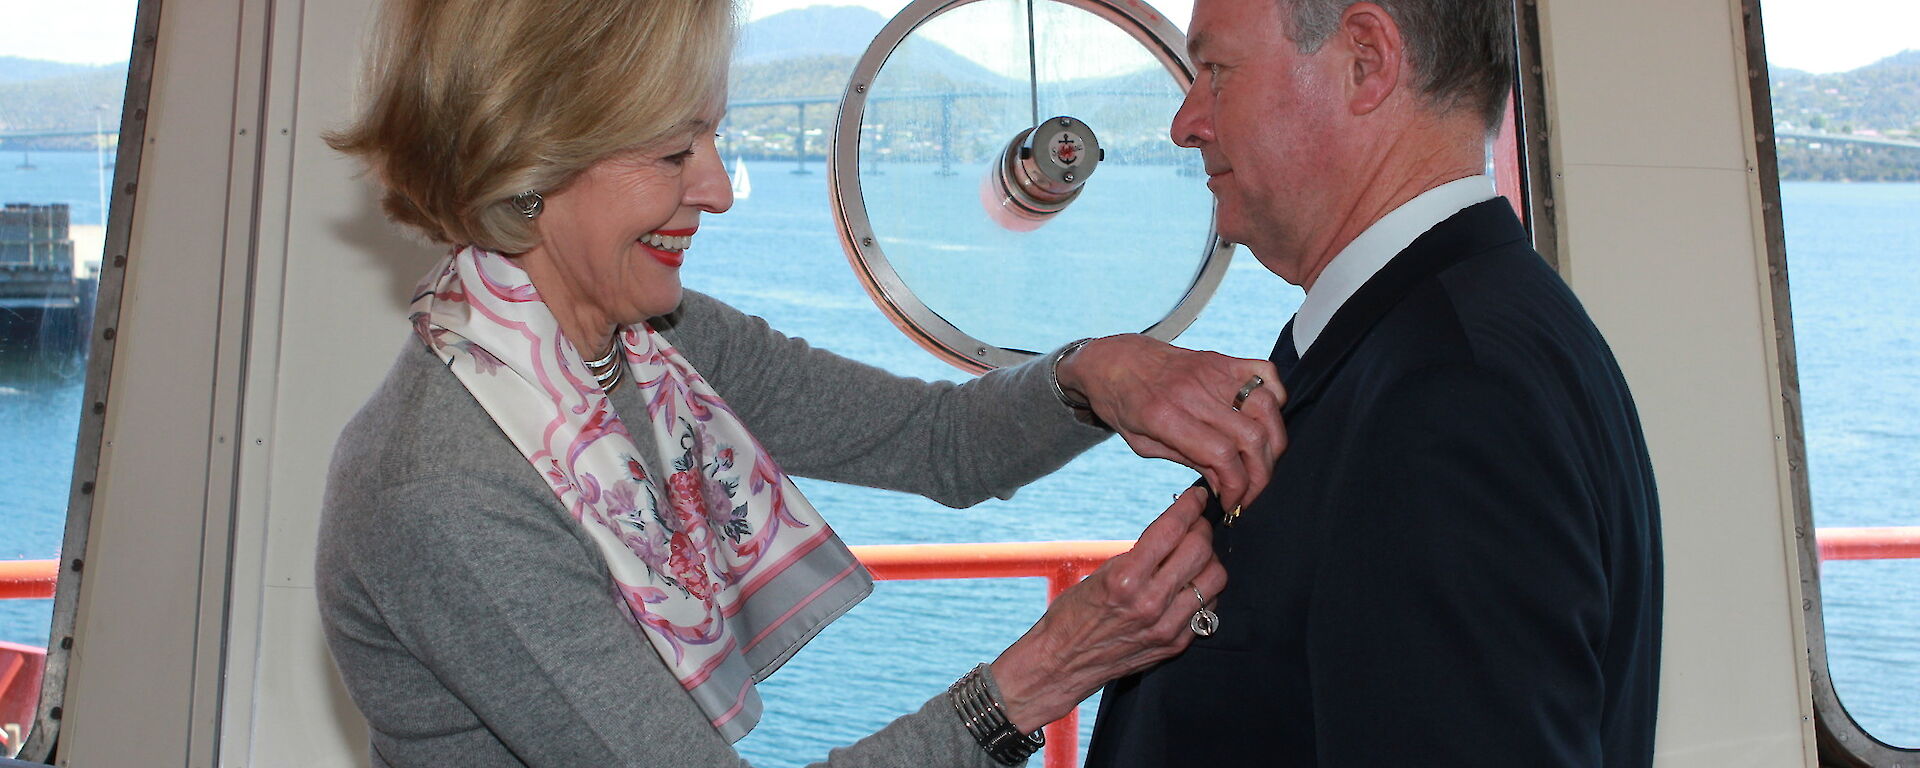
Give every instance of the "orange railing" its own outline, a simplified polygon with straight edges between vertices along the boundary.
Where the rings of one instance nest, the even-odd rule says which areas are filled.
[[[877,580],[975,578],[1046,577],[1049,603],[1107,560],[1131,547],[1131,540],[976,544],[872,545],[851,547]],[[1070,710],[1065,717],[1045,727],[1044,768],[1071,768],[1079,755],[1077,710]]]
[[[16,560],[12,561],[0,561],[0,599],[43,599],[53,597],[58,573],[58,560]]]
[[[1825,528],[1815,530],[1822,560],[1920,559],[1920,527],[1856,527],[1852,528]]]
[[[1038,577],[1047,579],[1049,602],[1114,555],[1127,550],[1132,541],[1063,541],[1051,542],[980,544],[876,545],[852,547],[877,579],[928,579]],[[1920,559],[1920,526],[1872,528],[1827,528],[1816,531],[1821,560]],[[53,560],[0,561],[0,599],[28,599],[53,597],[60,562]],[[1045,768],[1064,768],[1073,765],[1078,755],[1077,713],[1071,712],[1064,718],[1046,727]]]

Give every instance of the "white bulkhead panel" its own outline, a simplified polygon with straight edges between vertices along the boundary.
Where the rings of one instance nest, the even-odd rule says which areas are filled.
[[[322,134],[346,126],[357,104],[364,35],[376,16],[376,4],[365,0],[285,3],[276,10],[273,117],[291,131],[285,155],[262,175],[263,235],[259,245],[260,275],[256,296],[256,347],[272,367],[250,381],[249,396],[263,400],[250,410],[270,417],[276,446],[267,462],[247,467],[248,502],[260,505],[242,518],[262,523],[249,537],[264,554],[257,588],[234,587],[236,618],[249,598],[258,601],[256,625],[236,621],[230,646],[237,669],[248,650],[257,664],[253,675],[229,679],[227,722],[234,725],[223,738],[222,753],[228,765],[362,765],[367,762],[365,725],[336,675],[322,637],[314,588],[314,547],[327,465],[339,430],[383,378],[398,351],[413,338],[405,316],[412,288],[440,250],[410,238],[383,217],[376,185],[359,177],[359,164],[327,147]]]
[[[1657,749],[1660,765],[1794,766],[1814,764],[1814,744],[1782,423],[1759,180],[1756,170],[1741,5],[1737,0],[1540,0],[1554,152],[1561,267],[1621,361],[1639,408],[1661,492],[1666,570],[1665,617]]]

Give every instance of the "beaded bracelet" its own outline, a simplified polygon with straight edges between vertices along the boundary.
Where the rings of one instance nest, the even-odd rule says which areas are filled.
[[[993,697],[987,683],[988,665],[980,664],[950,686],[948,693],[949,702],[973,738],[995,761],[1007,766],[1020,765],[1045,744],[1043,730],[1021,733],[1006,716],[1002,703]]]

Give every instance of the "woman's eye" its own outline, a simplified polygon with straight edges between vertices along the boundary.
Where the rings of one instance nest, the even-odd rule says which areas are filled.
[[[676,165],[684,165],[694,154],[694,150],[691,148],[671,155],[661,159],[666,162]]]

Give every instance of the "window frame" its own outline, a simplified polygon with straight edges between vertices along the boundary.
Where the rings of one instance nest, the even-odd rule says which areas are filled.
[[[1562,263],[1556,202],[1558,160],[1552,153],[1552,138],[1548,124],[1551,102],[1543,59],[1541,19],[1537,0],[1514,0],[1515,44],[1514,125],[1517,162],[1520,169],[1521,197],[1528,204],[1523,218],[1536,250],[1548,264],[1564,277],[1568,275],[1567,266]]]
[[[1819,764],[1858,767],[1910,764],[1920,750],[1894,746],[1875,737],[1849,715],[1833,684],[1829,670],[1820,578],[1821,559],[1814,525],[1790,292],[1777,151],[1773,127],[1773,104],[1760,0],[1741,0],[1752,125],[1769,274],[1785,444],[1787,475],[1793,508],[1795,547],[1798,560],[1805,647],[1810,678]]]
[[[76,435],[76,448],[41,689],[34,720],[17,759],[24,761],[47,761],[57,745],[78,609],[104,439],[130,243],[152,85],[162,0],[137,0],[129,57],[100,271],[96,285],[95,313],[89,347],[81,417]]]

